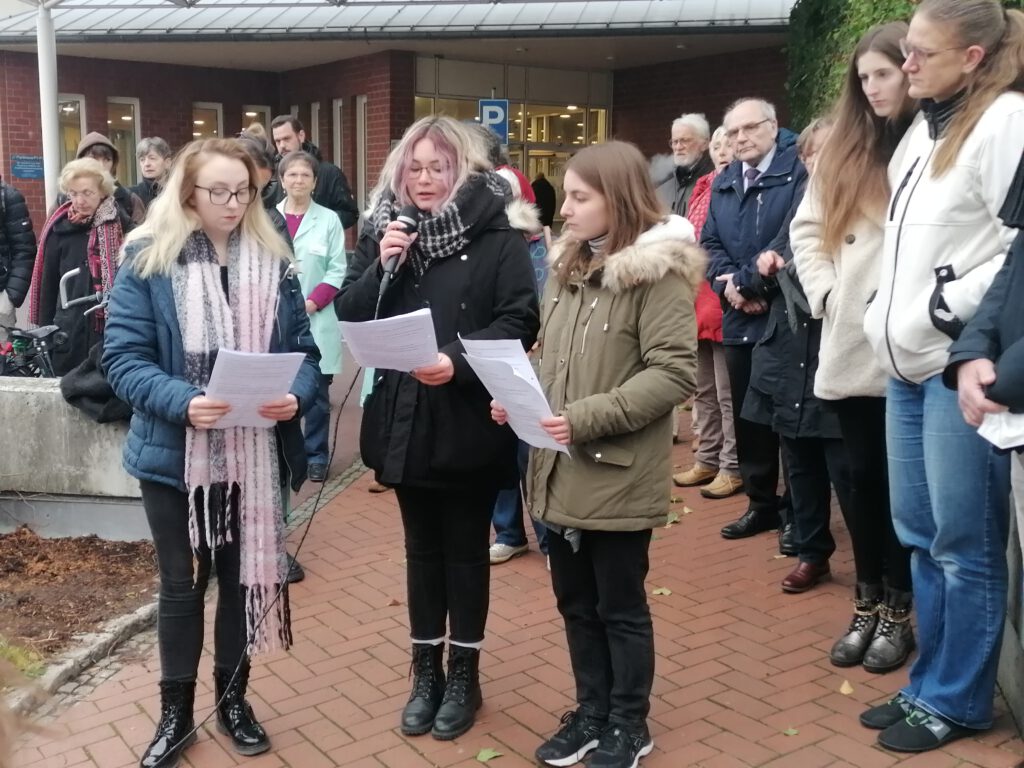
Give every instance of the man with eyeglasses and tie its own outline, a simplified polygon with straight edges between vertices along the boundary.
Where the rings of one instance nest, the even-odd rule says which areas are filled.
[[[683,217],[687,216],[690,201],[698,179],[714,170],[714,164],[709,154],[710,126],[703,114],[691,113],[682,115],[672,122],[670,144],[673,164],[670,175],[659,179],[654,179],[659,197],[668,207],[670,211]]]
[[[744,420],[741,415],[751,376],[752,348],[766,334],[768,301],[757,289],[757,258],[764,250],[785,246],[776,239],[789,236],[780,232],[796,196],[806,183],[807,173],[798,156],[793,133],[779,130],[774,106],[761,98],[744,98],[728,107],[723,122],[736,159],[714,180],[708,216],[700,240],[709,255],[708,278],[723,303],[723,340],[733,400],[739,467],[749,501],[748,510],[735,522],[724,527],[720,534],[727,539],[744,538],[780,527],[780,499],[777,493],[779,474],[779,439],[769,426]],[[780,552],[794,555],[792,543],[780,536]]]

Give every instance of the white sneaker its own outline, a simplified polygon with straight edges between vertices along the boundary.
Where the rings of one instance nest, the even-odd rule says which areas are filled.
[[[496,564],[503,563],[528,551],[528,545],[526,544],[519,546],[512,546],[496,542],[490,546],[489,551],[490,564]]]

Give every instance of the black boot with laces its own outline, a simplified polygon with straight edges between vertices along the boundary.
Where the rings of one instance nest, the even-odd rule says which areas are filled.
[[[860,664],[874,636],[878,620],[879,608],[882,598],[882,584],[857,583],[854,604],[854,615],[845,634],[838,639],[831,649],[830,660],[833,665],[840,667],[848,667]]]
[[[161,705],[161,717],[154,737],[140,761],[140,768],[173,768],[178,765],[181,755],[187,747],[196,741],[193,718],[195,682],[163,681],[160,683]]]
[[[245,699],[249,674],[249,664],[244,662],[232,679],[232,670],[221,670],[215,669],[214,674],[218,729],[230,737],[234,750],[240,754],[249,756],[263,753],[270,749],[270,742],[264,729],[255,718],[252,708]]]
[[[482,706],[482,695],[479,683],[479,649],[471,648],[450,644],[447,680],[442,702],[434,720],[432,735],[437,740],[452,740],[465,733],[474,725],[476,711]]]
[[[912,593],[896,590],[886,586],[884,601],[880,607],[878,627],[872,640],[864,656],[863,665],[867,671],[875,673],[886,673],[902,666],[916,646],[914,635],[911,625]]]
[[[600,719],[589,716],[581,710],[565,712],[560,721],[562,726],[555,735],[550,738],[536,750],[535,755],[538,762],[558,768],[564,768],[580,762],[588,753],[597,748],[602,734],[607,726],[606,719]]]
[[[445,677],[443,667],[443,644],[414,643],[412,651],[411,674],[413,678],[412,689],[408,702],[403,710],[401,720],[401,730],[404,735],[421,735],[431,730],[444,693],[445,685]]]

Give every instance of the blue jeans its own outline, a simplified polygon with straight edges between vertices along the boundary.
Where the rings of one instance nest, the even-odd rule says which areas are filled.
[[[307,460],[308,464],[328,464],[330,456],[329,438],[330,422],[330,403],[329,390],[333,380],[333,374],[320,374],[319,387],[316,399],[305,415],[304,432]]]
[[[500,490],[493,509],[492,521],[496,536],[495,542],[515,547],[527,545],[527,539],[523,517],[524,513],[522,501],[526,491],[526,475],[529,452],[529,445],[519,440],[517,458],[520,481],[520,486],[513,488]],[[542,553],[547,554],[547,528],[540,522],[533,520],[533,526],[539,547]]]
[[[1006,608],[1008,574],[1006,559],[1009,518],[1009,456],[1000,455],[963,420],[955,392],[945,387],[939,374],[918,386],[891,379],[888,391],[886,428],[893,523],[900,542],[911,550],[911,566],[919,635],[919,654],[910,671],[910,681],[903,694],[920,708],[966,727],[984,729],[992,724],[994,690]]]

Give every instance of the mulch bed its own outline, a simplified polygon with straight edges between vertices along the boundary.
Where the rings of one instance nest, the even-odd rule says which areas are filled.
[[[44,661],[67,647],[76,636],[95,631],[109,620],[128,613],[153,600],[157,583],[155,554],[151,543],[108,541],[94,536],[50,539],[39,537],[25,526],[12,533],[0,535],[0,641],[37,653]]]

